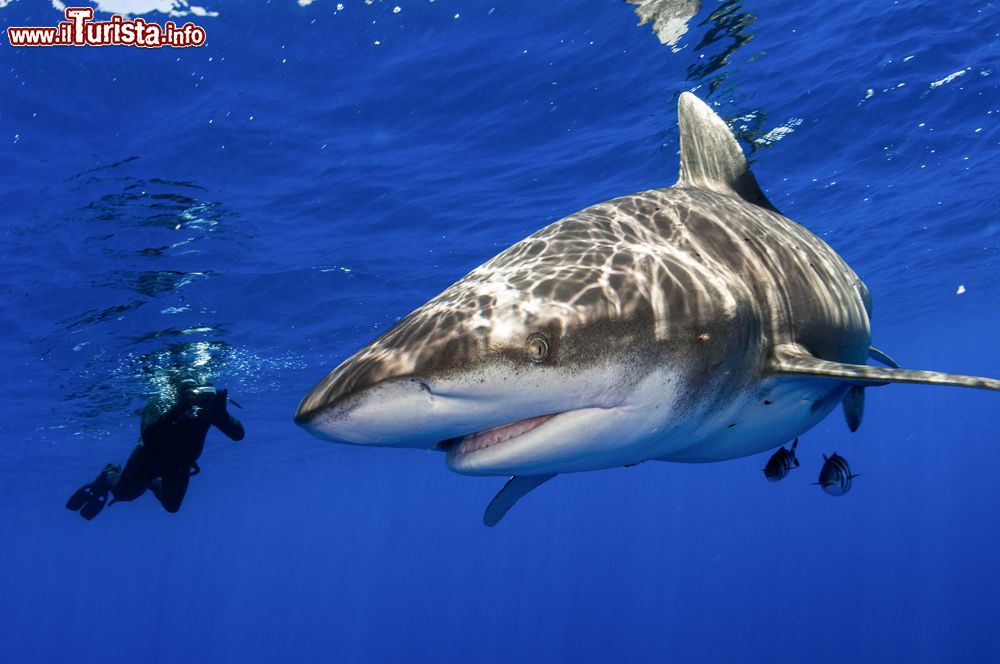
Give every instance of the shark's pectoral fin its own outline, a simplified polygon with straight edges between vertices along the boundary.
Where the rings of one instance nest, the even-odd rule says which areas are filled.
[[[516,502],[525,495],[542,484],[555,476],[554,474],[511,477],[496,495],[487,507],[483,517],[484,524],[490,527],[495,526]]]
[[[855,432],[859,428],[863,418],[865,401],[864,386],[854,385],[847,393],[844,397],[842,404],[846,420],[849,428],[851,432]]]
[[[902,367],[892,358],[880,350],[870,345],[868,354],[869,358],[887,366],[898,369]]]
[[[767,366],[766,373],[770,375],[783,375],[830,379],[857,386],[870,387],[885,385],[891,383],[907,383],[955,386],[1000,391],[1000,380],[980,377],[916,370],[876,367],[841,363],[823,360],[813,356],[801,346],[796,344],[783,344],[775,348]]]
[[[756,205],[773,211],[777,211],[764,194],[749,168],[744,154],[732,132],[723,120],[706,104],[690,92],[681,93],[678,104],[681,161],[678,185],[736,196]]]

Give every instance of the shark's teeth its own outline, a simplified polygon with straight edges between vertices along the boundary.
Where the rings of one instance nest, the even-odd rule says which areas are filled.
[[[458,440],[456,445],[448,451],[452,454],[460,455],[473,452],[493,446],[533,430],[558,414],[550,414],[530,418],[467,435]]]

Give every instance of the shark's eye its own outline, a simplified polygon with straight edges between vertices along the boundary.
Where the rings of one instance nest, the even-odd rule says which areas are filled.
[[[547,358],[549,351],[549,346],[545,337],[540,334],[536,333],[529,336],[527,343],[527,347],[529,358],[534,362],[541,362]]]

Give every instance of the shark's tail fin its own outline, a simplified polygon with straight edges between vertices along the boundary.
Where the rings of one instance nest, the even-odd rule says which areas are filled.
[[[953,386],[1000,391],[1000,380],[981,377],[917,370],[838,363],[816,358],[798,344],[786,344],[776,347],[768,366],[768,373],[772,375],[787,375],[833,379],[847,384],[865,387],[879,386],[894,383],[909,383]]]

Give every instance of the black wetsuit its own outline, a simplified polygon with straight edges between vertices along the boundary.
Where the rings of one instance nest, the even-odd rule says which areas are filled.
[[[177,512],[186,492],[190,476],[198,471],[197,461],[203,450],[206,436],[211,426],[215,426],[227,436],[237,442],[245,436],[244,426],[226,410],[226,391],[219,391],[209,404],[199,405],[187,399],[166,402],[155,400],[147,404],[143,411],[140,431],[141,437],[120,475],[110,489],[115,501],[132,501],[150,489],[168,512]]]

